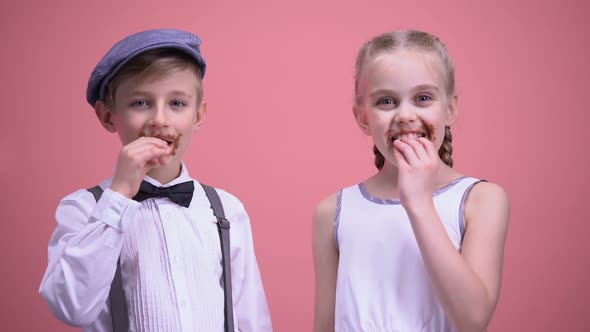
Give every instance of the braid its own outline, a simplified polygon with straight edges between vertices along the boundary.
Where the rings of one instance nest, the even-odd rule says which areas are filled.
[[[385,158],[384,157],[375,145],[374,144],[373,150],[375,157],[374,163],[376,167],[380,170],[383,168],[385,162]]]
[[[362,106],[365,101],[359,90],[359,83],[367,62],[373,59],[378,55],[387,52],[392,52],[403,49],[426,52],[431,52],[439,57],[442,63],[442,71],[444,75],[444,85],[446,94],[450,99],[455,93],[455,73],[453,63],[446,47],[439,38],[431,34],[425,32],[412,30],[384,33],[364,43],[358,53],[355,65],[355,102],[356,106]],[[445,133],[443,142],[438,152],[441,160],[450,167],[454,165],[451,157],[452,151],[452,136],[449,127],[445,127]],[[374,145],[373,151],[375,156],[374,164],[380,170],[384,167],[385,158]]]
[[[438,152],[441,159],[444,163],[450,167],[453,167],[453,160],[451,156],[453,151],[452,144],[451,146],[452,140],[452,135],[450,129],[450,127],[446,126],[445,129],[445,133],[443,142]]]

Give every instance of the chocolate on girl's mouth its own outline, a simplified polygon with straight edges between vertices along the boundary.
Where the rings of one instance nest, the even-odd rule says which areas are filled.
[[[433,126],[427,123],[423,123],[422,127],[417,130],[396,130],[395,132],[392,130],[388,130],[385,135],[389,142],[392,143],[398,138],[398,134],[400,136],[405,136],[416,139],[420,137],[426,137],[429,141],[433,142],[435,141],[434,130]],[[402,134],[399,133],[402,132]]]

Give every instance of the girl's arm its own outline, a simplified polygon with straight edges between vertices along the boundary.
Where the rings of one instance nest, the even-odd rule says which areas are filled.
[[[485,182],[476,184],[467,196],[464,213],[466,228],[461,252],[457,251],[449,238],[435,209],[432,197],[432,185],[441,163],[436,150],[430,140],[421,139],[404,141],[398,140],[394,142],[396,148],[394,153],[399,169],[398,179],[401,201],[409,217],[424,263],[435,291],[448,316],[460,331],[481,331],[485,329],[493,315],[500,291],[504,245],[509,221],[509,203],[505,191],[497,185]]]
[[[334,225],[336,210],[337,195],[333,194],[320,203],[316,208],[314,213],[313,238],[313,248],[315,279],[315,309],[314,332],[321,332],[334,331],[335,327],[335,306],[336,282],[338,263],[338,253],[334,238]]]
[[[500,291],[504,245],[509,220],[509,202],[506,194],[498,185],[483,182],[475,185],[468,195],[465,204],[465,220],[466,228],[461,252],[457,252],[449,239],[432,202],[421,206],[423,208],[407,209],[424,262],[439,299],[449,317],[460,331],[483,331],[491,320],[497,303]]]

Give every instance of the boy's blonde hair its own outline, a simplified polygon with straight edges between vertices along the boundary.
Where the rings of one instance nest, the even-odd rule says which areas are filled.
[[[363,102],[362,97],[358,93],[359,80],[365,65],[368,61],[385,52],[389,52],[402,49],[420,51],[432,53],[439,57],[443,66],[443,74],[445,81],[445,89],[450,101],[455,93],[455,80],[454,67],[449,54],[444,44],[435,36],[425,32],[414,30],[407,30],[384,33],[363,44],[358,53],[355,68],[355,102],[357,106]],[[452,135],[449,127],[446,125],[444,138],[443,142],[438,152],[439,156],[444,163],[450,167],[454,166],[451,155],[453,151],[452,146]],[[373,151],[375,155],[375,166],[380,170],[382,169],[385,161],[384,157],[375,145]]]
[[[125,81],[131,78],[138,80],[142,80],[150,78],[163,76],[172,74],[179,71],[190,68],[194,71],[198,82],[197,89],[197,105],[200,105],[203,98],[203,88],[202,75],[199,67],[191,56],[181,51],[170,48],[164,48],[160,49],[156,49],[144,52],[135,57],[125,64],[108,83],[105,103],[110,106],[114,101],[114,97],[119,86]]]

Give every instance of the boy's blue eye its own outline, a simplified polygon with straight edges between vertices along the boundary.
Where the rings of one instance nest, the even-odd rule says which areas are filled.
[[[185,103],[181,101],[176,100],[171,102],[171,105],[175,107],[179,107],[186,106],[186,104]]]

